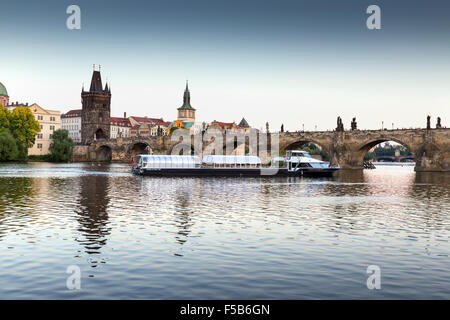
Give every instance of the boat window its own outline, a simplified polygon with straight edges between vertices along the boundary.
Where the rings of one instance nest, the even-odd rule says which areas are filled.
[[[310,167],[312,166],[308,163],[300,163],[300,165],[298,166],[303,167]]]

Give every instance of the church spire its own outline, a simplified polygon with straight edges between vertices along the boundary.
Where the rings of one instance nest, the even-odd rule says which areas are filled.
[[[190,102],[190,94],[188,86],[188,82],[186,79],[186,88],[184,94],[183,102],[183,106],[190,107],[191,107]]]
[[[192,109],[196,110],[191,106],[190,101],[190,92],[188,86],[188,82],[186,79],[186,86],[183,97],[183,105],[178,109]]]

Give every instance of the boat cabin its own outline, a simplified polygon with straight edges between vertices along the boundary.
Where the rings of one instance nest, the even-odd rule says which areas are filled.
[[[200,168],[201,166],[200,158],[198,156],[178,155],[137,155],[134,162],[138,168]]]
[[[249,156],[227,155],[205,155],[202,160],[202,162],[205,167],[216,168],[261,168],[261,159],[257,156]]]
[[[287,167],[289,171],[296,171],[303,168],[329,168],[329,163],[313,158],[308,152],[299,150],[290,150],[286,152],[286,159]]]

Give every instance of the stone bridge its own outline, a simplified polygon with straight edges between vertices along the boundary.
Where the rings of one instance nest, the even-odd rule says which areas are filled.
[[[340,166],[344,169],[362,169],[364,155],[373,147],[380,143],[388,141],[394,141],[408,148],[416,162],[415,171],[450,171],[450,129],[443,128],[441,129],[416,129],[394,130],[359,130],[338,132],[338,131],[290,132],[278,133],[280,151],[297,148],[306,143],[313,143],[319,146],[329,154],[331,164]],[[175,141],[169,136],[123,138],[108,140],[98,140],[88,146],[75,146],[73,158],[74,161],[103,161],[130,162],[135,154],[150,152],[154,154],[171,154],[175,146],[180,145],[180,141]],[[266,154],[258,154],[264,161],[271,157]],[[270,150],[272,138],[268,135],[268,150]],[[203,143],[201,154],[208,147],[208,143]],[[262,135],[267,136],[264,132],[257,137],[260,141]],[[193,154],[194,148],[191,148]]]
[[[398,162],[411,161],[415,160],[413,156],[412,155],[408,155],[406,156],[377,156],[374,161],[378,162],[382,161],[393,162]]]

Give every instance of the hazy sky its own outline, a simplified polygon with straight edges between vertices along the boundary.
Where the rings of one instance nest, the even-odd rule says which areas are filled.
[[[176,117],[176,108],[181,107],[185,80],[189,79],[192,105],[197,108],[197,121],[240,121],[244,116],[252,126],[261,128],[268,120],[272,129],[278,129],[283,122],[287,130],[307,129],[333,129],[336,125],[336,117],[340,115],[348,129],[352,117],[356,116],[360,128],[380,128],[383,120],[386,127],[424,127],[428,113],[434,118],[441,116],[446,127],[450,125],[450,1],[378,0],[311,0],[305,1],[263,0],[171,0],[157,1],[141,0],[113,1],[99,0],[41,1],[1,0],[0,32],[2,47],[0,51],[0,80],[7,88],[12,101],[37,103],[46,108],[64,111],[81,108],[80,92],[83,81],[88,88],[93,64],[101,64],[103,79],[110,78],[112,89],[112,115],[118,116],[123,114],[156,117],[172,120]],[[381,7],[382,30],[368,30],[366,26],[366,7],[374,3]],[[71,3],[81,6],[81,30],[67,30],[66,25],[66,9]]]

